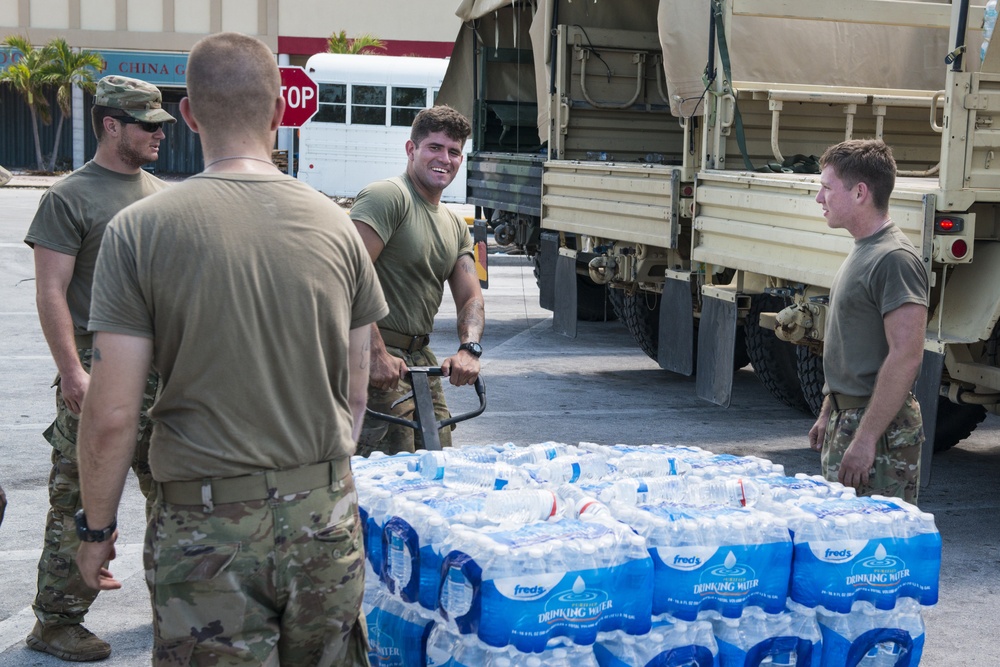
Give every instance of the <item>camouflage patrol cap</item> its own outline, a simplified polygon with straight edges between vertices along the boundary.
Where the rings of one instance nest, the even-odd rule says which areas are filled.
[[[173,123],[177,120],[162,108],[162,95],[157,87],[144,81],[117,75],[111,75],[101,78],[97,85],[94,101],[94,105],[120,109],[138,121]]]

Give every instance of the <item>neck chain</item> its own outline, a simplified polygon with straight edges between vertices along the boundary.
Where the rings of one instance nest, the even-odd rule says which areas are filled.
[[[274,166],[272,161],[252,156],[245,156],[238,155],[234,156],[229,156],[215,159],[205,164],[204,167],[206,169],[217,163],[225,161],[241,159],[246,160],[251,160],[265,163]]]

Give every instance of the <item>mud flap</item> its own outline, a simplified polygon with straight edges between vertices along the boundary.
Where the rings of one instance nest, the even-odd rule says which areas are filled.
[[[921,415],[925,438],[921,453],[921,473],[920,484],[921,488],[928,486],[930,482],[932,460],[935,440],[939,393],[945,356],[942,346],[940,351],[929,349],[924,350],[922,364],[918,375],[914,392],[920,406]]]
[[[555,307],[553,311],[553,331],[574,339],[577,334],[578,300],[577,290],[578,284],[576,269],[576,251],[560,247],[555,270]]]
[[[699,397],[722,407],[728,407],[731,400],[736,329],[738,311],[735,292],[706,286],[702,291],[702,313],[699,327],[698,350],[698,372],[696,378],[696,392]]]
[[[555,276],[556,264],[559,252],[559,234],[555,232],[542,232],[540,236],[540,251],[537,257],[538,265],[539,307],[553,312],[555,308]]]
[[[657,354],[658,365],[664,369],[690,377],[694,372],[694,341],[693,298],[690,285],[691,273],[667,270],[660,305]]]

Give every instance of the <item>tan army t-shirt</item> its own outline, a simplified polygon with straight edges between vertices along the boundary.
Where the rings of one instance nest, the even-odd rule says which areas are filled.
[[[836,275],[831,288],[831,300],[826,328],[823,360],[826,383],[825,392],[831,391],[857,397],[867,397],[873,393],[877,375],[888,353],[883,317],[908,302],[927,306],[928,294],[928,278],[926,269],[912,244],[894,224],[857,242]]]
[[[102,237],[106,226],[113,216],[129,205],[167,187],[166,183],[144,171],[128,175],[108,170],[91,161],[51,187],[43,195],[24,241],[32,248],[36,245],[75,257],[74,273],[67,290],[67,300],[76,336],[86,333],[89,319],[92,282]]]
[[[236,476],[266,469],[288,468],[353,455],[348,363],[349,330],[370,325],[388,312],[371,261],[352,222],[336,204],[302,183],[284,175],[202,174],[143,201],[117,216],[108,227],[98,264],[90,323],[91,329],[154,338],[154,367],[162,377],[162,391],[150,414],[156,420],[149,458],[155,480],[164,481]]]
[[[472,255],[474,248],[467,223],[444,204],[432,205],[419,195],[407,176],[375,182],[365,188],[358,196],[351,209],[351,218],[373,227],[385,245],[375,264],[390,310],[389,315],[379,322],[380,326],[403,334],[418,335],[430,333],[443,296],[443,288],[459,257],[465,254]]]

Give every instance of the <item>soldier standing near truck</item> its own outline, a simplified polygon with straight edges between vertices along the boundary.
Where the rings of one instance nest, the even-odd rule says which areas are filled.
[[[898,497],[916,504],[920,478],[920,454],[924,437],[919,406],[911,390],[921,365],[927,317],[928,277],[922,262],[913,245],[888,217],[888,202],[895,183],[896,167],[890,148],[880,140],[850,140],[830,147],[820,160],[822,171],[817,199],[829,227],[846,229],[856,242],[835,277],[830,293],[830,310],[825,333],[824,368],[826,383],[821,413],[809,433],[810,447],[821,452],[823,477],[856,488],[860,496],[877,494]]]
[[[366,187],[358,196],[350,213],[371,257],[389,305],[390,314],[372,327],[371,365],[368,407],[376,411],[413,419],[414,401],[393,405],[411,389],[405,379],[408,366],[438,366],[438,361],[429,347],[429,335],[447,281],[456,304],[459,344],[457,352],[439,364],[454,386],[474,384],[479,374],[480,341],[484,327],[484,302],[472,255],[473,245],[466,222],[440,202],[443,191],[454,179],[463,165],[463,146],[472,128],[466,118],[448,106],[437,106],[421,111],[413,121],[410,140],[406,141],[407,169],[402,177],[379,181]],[[423,447],[412,429],[367,418],[357,452],[366,456],[376,450],[391,454]],[[439,377],[430,380],[437,421],[449,417]],[[440,431],[442,447],[451,445],[450,428]]]
[[[81,505],[77,450],[78,418],[89,386],[94,340],[88,329],[93,277],[105,229],[111,218],[126,206],[168,187],[165,183],[140,168],[158,159],[160,142],[165,136],[162,125],[177,120],[161,108],[161,93],[155,86],[137,79],[112,75],[99,80],[91,119],[98,144],[94,159],[49,189],[43,197],[24,241],[33,248],[37,283],[37,306],[42,329],[59,372],[56,382],[57,419],[43,434],[52,447],[49,487],[50,507],[46,523],[44,546],[38,567],[38,585],[33,607],[38,621],[26,640],[28,647],[66,660],[87,661],[104,659],[111,653],[111,646],[81,625],[98,592],[86,587],[73,560],[79,544],[72,519]],[[152,479],[147,460],[151,425],[147,413],[155,396],[158,380],[156,373],[148,372],[138,431],[138,442],[133,467],[145,497],[151,497]]]

